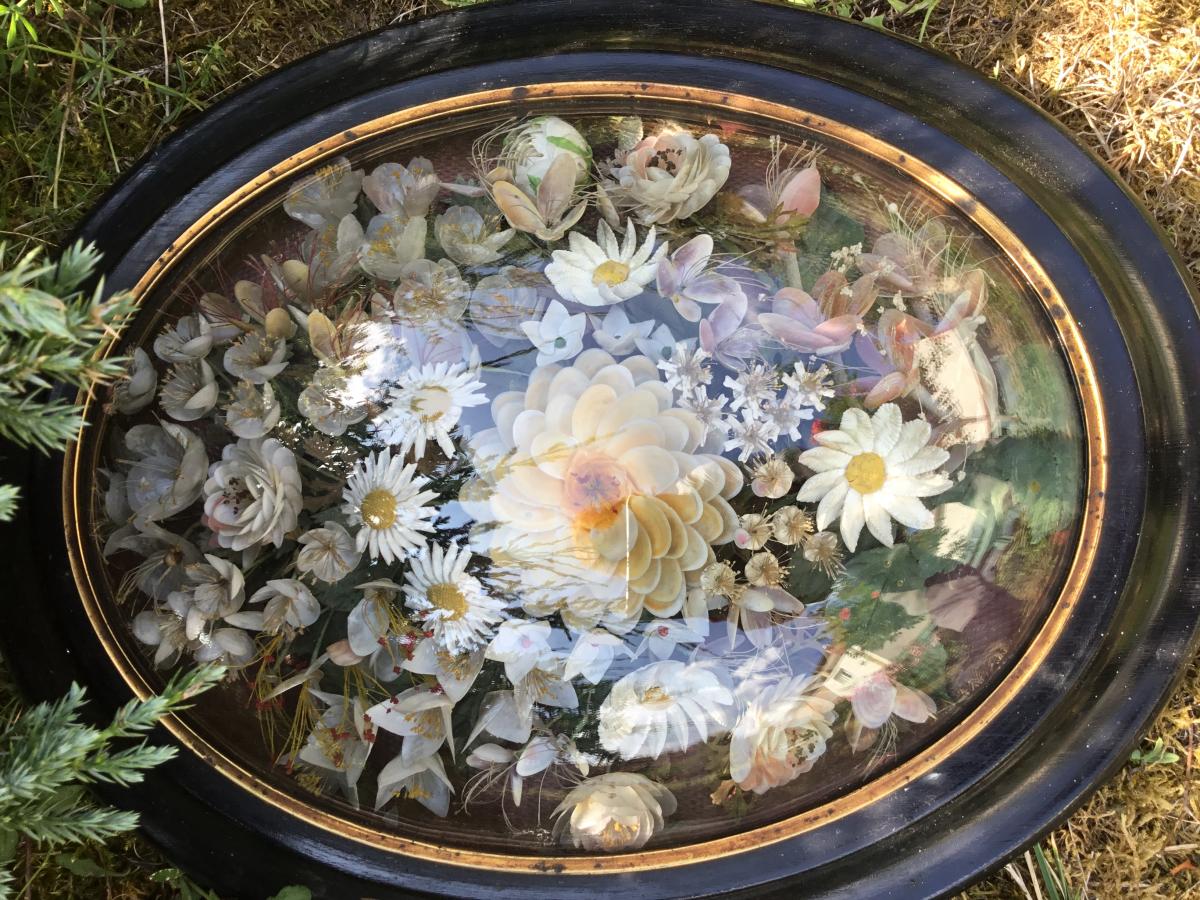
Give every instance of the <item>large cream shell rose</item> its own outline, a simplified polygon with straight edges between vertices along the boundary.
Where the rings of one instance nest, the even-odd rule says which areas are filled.
[[[605,351],[592,349],[581,354],[571,366],[545,365],[532,372],[527,390],[500,393],[491,406],[496,429],[480,434],[473,444],[482,478],[465,489],[462,502],[478,521],[473,540],[478,551],[493,557],[493,571],[512,580],[510,587],[533,616],[560,610],[572,625],[588,627],[601,621],[614,630],[631,628],[645,610],[658,617],[672,616],[682,608],[687,588],[714,558],[712,546],[731,540],[739,522],[727,500],[742,488],[742,473],[731,461],[698,451],[705,432],[692,413],[673,406],[673,396],[648,358],[637,355],[618,363]]]

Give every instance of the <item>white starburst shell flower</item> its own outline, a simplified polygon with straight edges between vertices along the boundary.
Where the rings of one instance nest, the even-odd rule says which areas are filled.
[[[438,647],[452,654],[466,653],[488,642],[498,624],[503,618],[503,602],[489,594],[478,579],[468,574],[466,570],[471,558],[470,552],[456,545],[446,548],[438,544],[429,544],[411,559],[409,570],[405,574],[405,603],[420,619]]]
[[[599,737],[602,747],[626,760],[646,757],[657,758],[663,753],[677,752],[726,733],[732,728],[736,717],[736,704],[727,673],[715,665],[667,660],[644,666],[617,681],[599,709]]]
[[[885,546],[893,546],[892,520],[917,531],[932,527],[935,519],[919,498],[936,495],[950,488],[953,482],[945,475],[934,471],[949,459],[948,451],[929,444],[932,426],[921,418],[904,423],[899,406],[890,403],[882,405],[872,417],[860,409],[848,409],[843,415],[839,429],[822,431],[814,437],[819,445],[800,454],[799,462],[816,473],[803,484],[796,498],[801,502],[818,502],[817,527],[820,531],[839,519],[841,535],[849,551],[855,551],[863,525]]]
[[[772,687],[755,695],[732,730],[730,745],[730,777],[741,789],[761,795],[768,790],[788,783],[809,770],[826,749],[826,742],[831,736],[835,702],[814,693],[816,683],[809,675],[782,680]]]
[[[552,815],[556,820],[553,831],[555,839],[589,851],[616,851],[638,849],[664,827],[665,819],[675,812],[677,803],[669,789],[638,773],[610,772],[584,780],[567,794]]]
[[[570,315],[563,304],[554,299],[549,305],[540,321],[530,321],[522,323],[520,328],[538,351],[536,362],[539,367],[573,358],[581,352],[583,335],[586,329],[586,317],[584,313]]]
[[[223,448],[222,459],[213,463],[203,489],[205,497],[205,521],[215,533],[220,546],[239,551],[267,541],[281,547],[287,533],[295,528],[302,503],[302,485],[294,454],[276,439],[241,439]]]
[[[669,249],[666,241],[655,250],[655,228],[651,227],[639,248],[635,225],[628,221],[623,240],[619,243],[611,227],[601,220],[595,241],[577,232],[568,234],[569,250],[556,250],[552,252],[553,261],[545,268],[545,274],[555,289],[564,299],[587,306],[604,306],[623,302],[641,293],[646,286],[655,280],[658,264]]]
[[[347,480],[342,510],[351,527],[357,527],[356,546],[359,551],[367,551],[372,560],[381,558],[390,565],[422,544],[421,532],[433,531],[432,519],[437,510],[424,504],[436,499],[436,493],[421,489],[429,483],[427,478],[415,475],[416,464],[404,465],[404,458],[385,449],[360,461]]]
[[[296,570],[303,574],[311,574],[317,579],[332,584],[342,579],[357,567],[361,558],[361,551],[356,547],[354,539],[340,523],[330,520],[321,527],[309,530],[297,538],[301,548],[296,561]]]
[[[450,434],[458,423],[464,409],[488,402],[476,368],[460,363],[439,362],[435,364],[415,366],[402,373],[388,394],[387,406],[373,423],[373,429],[379,438],[390,445],[399,445],[399,456],[406,457],[410,449],[415,450],[415,458],[419,460],[425,456],[427,441],[435,441],[447,457],[454,457],[456,450]]]

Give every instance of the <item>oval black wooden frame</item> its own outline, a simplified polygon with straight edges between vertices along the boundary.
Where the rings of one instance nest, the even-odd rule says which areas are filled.
[[[134,789],[114,793],[113,800],[141,811],[144,828],[179,864],[225,895],[263,897],[284,884],[305,883],[319,896],[582,896],[620,891],[629,897],[760,896],[776,891],[815,897],[934,896],[960,888],[1013,854],[1067,815],[1099,781],[1120,765],[1194,649],[1200,594],[1188,569],[1199,570],[1196,414],[1200,391],[1200,339],[1195,298],[1180,260],[1121,183],[1041,112],[967,67],[881,31],[768,3],[724,0],[689,5],[663,0],[511,0],[438,16],[349,41],[288,66],[211,109],[148,156],[105,196],[78,232],[105,252],[111,288],[133,283],[195,216],[264,169],[329,134],[401,106],[489,87],[546,81],[637,78],[735,91],[805,108],[868,131],[950,175],[1005,220],[1058,285],[1096,363],[1109,433],[1109,482],[1099,553],[1082,601],[1039,672],[968,747],[909,786],[835,822],[772,846],[718,860],[622,875],[571,876],[460,869],[375,850],[302,823],[230,784],[198,758],[186,753]],[[72,678],[89,686],[99,713],[130,697],[87,622],[68,566],[58,496],[62,458],[46,460],[8,450],[3,474],[26,487],[21,519],[0,532],[11,585],[0,613],[6,656],[20,683],[36,698],[56,696]]]

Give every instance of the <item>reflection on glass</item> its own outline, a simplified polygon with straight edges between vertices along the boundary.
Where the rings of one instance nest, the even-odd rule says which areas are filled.
[[[537,119],[328,164],[304,177],[170,285],[171,298],[106,409],[102,531],[111,584],[153,666],[220,660],[234,667],[224,698],[200,706],[202,728],[276,782],[290,781],[347,814],[449,843],[520,852],[608,852],[702,840],[776,820],[845,792],[928,743],[970,709],[1018,653],[1053,599],[1071,554],[1082,483],[1079,425],[1070,383],[1042,314],[988,240],[915,187],[841,149],[789,142],[744,127],[581,114]]]

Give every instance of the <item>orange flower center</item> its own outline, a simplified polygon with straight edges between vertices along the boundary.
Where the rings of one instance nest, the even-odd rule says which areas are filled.
[[[615,460],[600,454],[576,453],[569,464],[564,481],[563,501],[566,510],[578,528],[585,530],[608,527],[615,522],[630,492],[629,479],[624,469]]]

